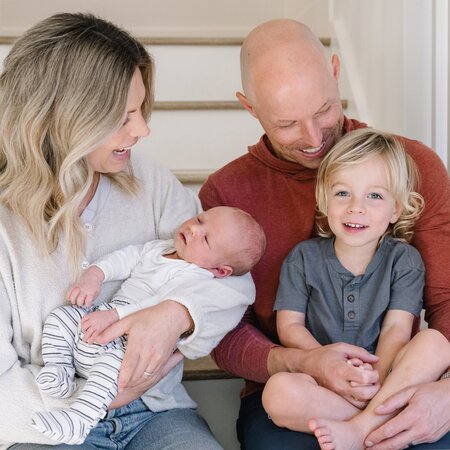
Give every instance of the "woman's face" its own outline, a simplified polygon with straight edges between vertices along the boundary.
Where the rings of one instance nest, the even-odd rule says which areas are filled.
[[[126,114],[123,124],[120,129],[113,134],[110,138],[97,148],[90,153],[86,158],[88,162],[94,171],[102,173],[116,173],[122,171],[127,164],[130,155],[131,147],[137,143],[140,138],[149,135],[150,130],[145,119],[142,114],[141,107],[145,97],[145,89],[140,70],[136,69],[131,82],[128,94]]]

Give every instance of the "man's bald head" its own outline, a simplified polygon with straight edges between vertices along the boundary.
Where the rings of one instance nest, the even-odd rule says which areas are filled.
[[[271,151],[281,159],[295,162],[309,168],[317,168],[322,158],[338,140],[342,134],[344,118],[340,98],[338,82],[340,67],[339,59],[336,54],[329,58],[322,44],[306,25],[293,20],[280,19],[264,23],[256,27],[246,38],[241,49],[241,64],[243,93],[237,92],[237,97],[243,107],[259,121],[271,144]]]
[[[326,69],[332,74],[332,68],[329,62],[324,48],[320,41],[307,26],[297,21],[288,19],[277,19],[262,24],[253,29],[245,39],[241,49],[241,67],[242,87],[245,94],[250,101],[255,100],[254,95],[260,84],[270,78],[277,78],[277,72],[285,75],[290,72],[296,72],[303,69],[307,70]]]

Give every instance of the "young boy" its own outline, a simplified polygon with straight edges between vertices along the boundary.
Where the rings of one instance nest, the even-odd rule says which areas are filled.
[[[69,397],[76,390],[75,372],[87,380],[84,388],[69,409],[41,412],[34,415],[33,426],[55,441],[79,445],[103,416],[117,393],[117,380],[126,342],[124,337],[103,346],[95,344],[96,337],[110,325],[121,318],[142,308],[153,306],[168,298],[172,298],[178,288],[189,289],[189,285],[196,284],[212,277],[220,278],[247,273],[260,260],[265,248],[265,236],[263,230],[250,215],[236,208],[218,206],[184,222],[177,231],[173,240],[149,242],[142,246],[130,246],[105,256],[91,265],[69,289],[68,299],[74,306],[58,308],[50,314],[44,327],[42,346],[44,365],[36,380],[41,390],[52,397]],[[178,348],[167,364],[172,370],[152,389],[157,397],[166,398],[165,402],[174,402],[176,396],[167,394],[181,388],[182,368],[180,351],[184,356],[193,358],[209,354],[218,342],[197,340],[195,330],[190,335],[180,337]],[[90,307],[99,293],[103,281],[126,279],[110,303],[100,305],[93,313]],[[193,315],[194,324],[202,322],[202,304]],[[230,313],[229,329],[233,328],[241,318]],[[153,376],[151,372],[145,371],[143,376]]]
[[[371,366],[353,358],[347,361],[365,371],[377,371],[379,383],[373,384],[373,397],[369,403],[343,397],[317,384],[311,376],[298,373],[279,373],[270,378],[263,393],[263,405],[275,424],[298,431],[314,432],[323,450],[361,450],[365,448],[364,440],[370,432],[392,417],[377,416],[374,410],[390,395],[409,385],[437,379],[450,366],[450,346],[446,338],[435,330],[425,330],[409,342],[414,319],[421,312],[424,269],[419,253],[407,243],[412,239],[412,227],[423,207],[423,199],[413,190],[416,182],[415,168],[399,143],[390,135],[366,128],[347,134],[327,155],[319,168],[316,192],[319,238],[300,243],[292,250],[283,264],[275,307],[277,311],[277,330],[283,346],[309,349],[338,342],[346,342],[363,347],[378,356],[378,362]]]

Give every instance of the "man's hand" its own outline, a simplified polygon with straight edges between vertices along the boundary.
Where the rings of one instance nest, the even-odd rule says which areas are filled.
[[[89,307],[98,296],[100,292],[101,286],[104,279],[104,273],[100,268],[94,265],[87,268],[77,281],[70,286],[67,294],[67,298],[72,305],[83,306]]]
[[[282,371],[307,373],[313,377],[319,385],[339,394],[356,407],[364,408],[368,402],[380,389],[378,372],[374,370],[362,370],[356,366],[366,364],[371,365],[377,362],[378,358],[360,347],[344,343],[336,343],[308,350],[276,347],[270,351],[268,366],[270,375]],[[360,364],[352,363],[352,361],[360,361]]]
[[[372,450],[406,449],[410,444],[430,443],[438,440],[450,431],[450,378],[436,382],[412,386],[404,389],[390,397],[374,410],[378,415],[388,415],[399,411],[397,415],[377,429],[371,432],[366,438],[365,445]]]

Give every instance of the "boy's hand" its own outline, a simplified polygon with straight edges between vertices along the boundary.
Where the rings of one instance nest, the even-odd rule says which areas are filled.
[[[76,282],[72,284],[68,291],[67,296],[68,301],[73,305],[89,307],[97,297],[100,292],[101,285],[104,279],[104,273],[100,268],[94,265],[89,267],[80,277]]]
[[[112,309],[108,310],[100,311],[95,311],[84,316],[81,321],[81,328],[84,333],[83,340],[90,344],[95,343],[95,339],[107,328],[114,323],[119,320],[119,316],[116,309]]]

